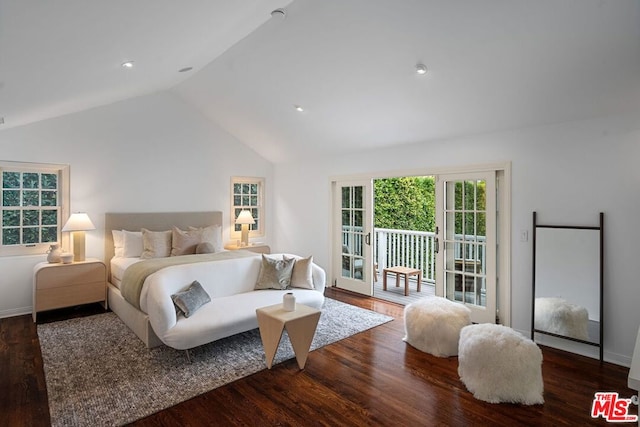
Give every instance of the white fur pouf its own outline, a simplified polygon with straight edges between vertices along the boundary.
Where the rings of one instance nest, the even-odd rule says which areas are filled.
[[[458,304],[441,297],[426,297],[407,305],[404,310],[405,334],[404,341],[421,351],[440,357],[454,356],[458,354],[458,342],[461,329],[471,323],[470,310],[462,304]]]
[[[589,340],[588,329],[588,310],[582,306],[570,303],[562,298],[551,297],[535,298],[535,316],[534,321],[535,329],[583,340]]]
[[[536,343],[510,328],[502,325],[488,324],[474,324],[463,328],[460,335],[459,348],[459,363],[458,372],[461,380],[476,399],[492,403],[508,402],[529,405],[540,404],[544,403],[543,394],[543,384],[541,367],[542,363],[542,354]]]

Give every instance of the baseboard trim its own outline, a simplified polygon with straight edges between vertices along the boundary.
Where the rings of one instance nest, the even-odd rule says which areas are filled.
[[[535,342],[540,345],[546,346],[592,358],[599,359],[599,351],[597,347],[592,346],[541,334],[537,334]],[[605,348],[603,354],[603,360],[606,362],[625,367],[630,367],[631,363],[631,357],[611,352]],[[517,330],[529,339],[532,333],[529,331]]]
[[[6,318],[11,317],[28,314],[32,314],[32,307],[20,307],[22,308],[17,308],[13,309],[5,310],[0,311],[0,318]]]

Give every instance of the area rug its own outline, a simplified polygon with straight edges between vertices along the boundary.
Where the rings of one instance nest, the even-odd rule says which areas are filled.
[[[234,336],[191,350],[191,364],[187,361],[185,353],[163,346],[149,350],[113,312],[41,325],[37,327],[43,357],[52,426],[113,426],[131,422],[253,373],[266,369],[264,353],[258,329]],[[316,349],[392,320],[387,316],[327,298],[325,302],[311,349]],[[295,357],[287,336],[283,336],[273,365]]]

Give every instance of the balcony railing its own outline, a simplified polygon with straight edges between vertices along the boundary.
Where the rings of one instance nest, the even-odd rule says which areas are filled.
[[[422,273],[423,281],[435,285],[435,233],[431,232],[410,231],[404,230],[382,229],[376,228],[374,231],[374,259],[378,266],[378,270],[381,271],[385,268],[391,266],[403,266],[421,269]]]
[[[403,266],[421,269],[423,283],[435,284],[435,273],[436,269],[435,262],[435,232],[427,232],[376,228],[373,237],[374,262],[380,273],[385,267],[396,266]],[[486,271],[486,259],[483,244],[464,244],[454,243],[454,261],[463,260],[472,261],[480,265],[480,271]],[[343,245],[349,248],[362,248],[362,228],[344,226],[343,231]],[[483,236],[464,236],[466,241],[481,243],[486,240]],[[457,263],[449,268],[459,270],[461,264]],[[456,235],[456,241],[462,240],[462,235]],[[356,257],[362,255],[357,252]]]

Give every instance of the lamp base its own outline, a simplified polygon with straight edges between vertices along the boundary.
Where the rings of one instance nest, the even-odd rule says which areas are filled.
[[[85,261],[85,231],[72,231],[73,240],[73,244],[74,262]]]
[[[247,247],[248,245],[249,224],[242,224],[241,227],[241,241],[240,246],[243,247]]]

